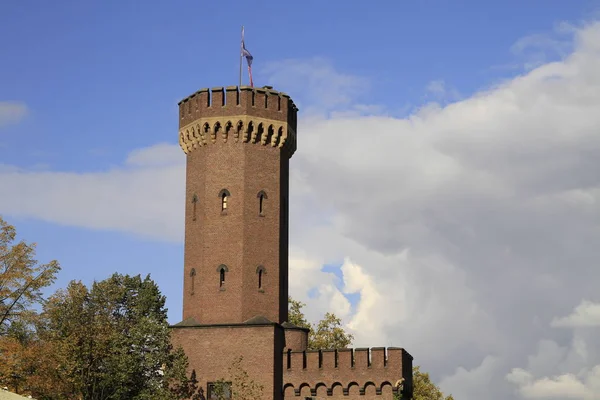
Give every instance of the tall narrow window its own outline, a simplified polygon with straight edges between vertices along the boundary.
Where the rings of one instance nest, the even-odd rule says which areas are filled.
[[[227,196],[224,192],[221,197],[222,197],[222,211],[225,211],[227,208]]]
[[[191,286],[191,290],[190,294],[193,295],[195,290],[195,281],[196,271],[193,267],[190,272]]]
[[[196,213],[197,209],[198,197],[195,193],[192,197],[193,211],[192,209],[193,215],[192,221],[196,221],[197,218]]]
[[[219,286],[223,291],[224,289],[225,282],[226,276],[227,271],[228,273],[228,268],[227,266],[222,264],[217,269],[218,274],[219,272]]]
[[[263,265],[259,266],[258,266],[256,270],[258,282],[258,290],[262,292],[264,288],[264,278],[266,274],[266,270]]]
[[[259,214],[260,216],[264,216],[265,206],[265,200],[269,199],[268,198],[267,195],[265,191],[261,190],[257,195],[258,199],[258,204]]]
[[[226,213],[228,206],[228,202],[230,195],[229,191],[227,189],[223,189],[219,192],[219,196],[221,203],[221,210],[222,214],[226,214]]]

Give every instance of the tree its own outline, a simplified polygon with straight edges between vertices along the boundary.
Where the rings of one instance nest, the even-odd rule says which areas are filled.
[[[229,374],[228,379],[223,378],[213,384],[213,395],[219,400],[230,398],[233,400],[253,400],[263,398],[263,394],[264,386],[255,382],[249,375],[242,365],[243,361],[243,356],[240,356],[233,361],[232,365],[228,368]]]
[[[341,320],[332,313],[327,313],[324,318],[315,325],[311,325],[307,320],[302,310],[305,304],[289,297],[288,301],[289,307],[289,312],[288,321],[294,325],[310,329],[308,349],[344,348],[352,344],[353,336],[345,332],[341,324]],[[413,368],[413,400],[455,400],[451,395],[445,397],[438,387],[431,381],[428,373],[421,372],[418,365]],[[395,398],[400,399],[399,394]]]
[[[7,223],[0,216],[0,336],[5,335],[10,324],[20,319],[30,317],[32,313],[32,306],[43,301],[42,290],[53,283],[60,268],[58,261],[52,261],[46,264],[39,264],[35,259],[35,244],[29,244],[24,241],[16,242],[16,229]]]
[[[288,298],[289,313],[288,314],[288,322],[300,327],[311,329],[311,325],[307,321],[302,310],[305,304],[299,301],[292,299],[290,295]]]
[[[305,304],[288,297],[289,308],[288,321],[297,326],[309,329],[308,344],[308,349],[337,349],[346,348],[352,344],[353,339],[353,335],[346,332],[343,328],[341,323],[341,319],[332,313],[326,313],[325,317],[316,324],[312,325],[307,321],[302,310]]]
[[[312,349],[337,349],[346,348],[352,344],[353,335],[346,333],[343,328],[341,323],[341,319],[332,313],[326,313],[322,320],[312,327],[312,337],[309,337],[309,347]]]
[[[419,366],[415,366],[413,369],[413,400],[454,400],[452,395],[445,397],[439,388],[431,381],[428,373],[421,372]]]
[[[40,356],[50,368],[37,365],[30,372],[26,381],[27,389],[39,399],[81,399],[85,400],[108,399],[160,400],[181,399],[203,399],[202,391],[198,388],[194,372],[189,379],[186,375],[188,363],[182,348],[175,349],[171,346],[164,297],[149,276],[145,278],[116,274],[105,280],[93,283],[90,290],[80,282],[73,281],[64,289],[51,296],[45,306],[36,330],[37,342],[40,346]]]

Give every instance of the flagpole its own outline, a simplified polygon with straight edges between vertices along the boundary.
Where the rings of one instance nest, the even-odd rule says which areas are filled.
[[[240,55],[239,74],[239,85],[241,88],[242,84],[242,62],[243,64],[241,46],[241,41],[240,43],[240,50],[239,48]],[[244,26],[242,25],[241,33],[242,39],[243,41],[244,31]]]

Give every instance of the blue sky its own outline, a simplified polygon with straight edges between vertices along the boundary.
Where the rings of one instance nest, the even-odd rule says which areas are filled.
[[[593,48],[594,29],[573,33],[600,17],[600,0],[478,1],[167,1],[24,1],[0,3],[0,191],[0,215],[16,226],[21,237],[38,243],[38,260],[59,259],[63,269],[54,288],[63,287],[70,279],[102,279],[114,272],[151,274],[168,298],[170,322],[178,322],[181,316],[183,187],[183,154],[177,147],[177,102],[200,88],[238,84],[240,26],[245,24],[247,48],[253,53],[255,86],[270,84],[292,96],[301,109],[297,154],[292,159],[291,239],[295,279],[294,293],[309,303],[310,315],[315,318],[331,308],[356,326],[392,278],[383,278],[383,264],[399,274],[396,282],[418,282],[384,296],[426,296],[422,315],[453,302],[473,302],[473,326],[498,326],[498,332],[485,334],[511,343],[502,328],[509,311],[498,308],[512,292],[487,287],[502,276],[482,278],[482,271],[499,274],[494,262],[516,266],[510,278],[519,292],[536,279],[548,286],[580,276],[587,285],[597,255],[582,253],[597,226],[575,230],[574,221],[593,222],[591,215],[556,208],[535,216],[534,222],[555,236],[544,239],[529,224],[515,229],[511,218],[522,221],[521,179],[531,179],[537,167],[547,173],[536,188],[559,180],[557,172],[571,161],[595,154],[593,136],[550,136],[554,126],[584,130],[595,114],[577,98],[571,102],[573,119],[549,123],[552,113],[536,114],[535,90],[563,105],[568,100],[555,86],[535,86],[519,91],[520,82],[532,82],[547,69],[567,65],[595,65],[571,54],[587,55]],[[428,322],[399,303],[392,303],[398,320],[381,322],[377,331],[356,340],[409,341],[437,379],[451,375],[460,363],[436,360],[420,342],[453,311],[448,309]],[[437,197],[440,187],[412,186],[414,176],[443,177],[460,167],[469,170],[498,168],[492,173],[455,182],[447,198]],[[373,187],[382,189],[379,199],[393,213],[382,216],[370,207],[356,208],[344,191],[352,189],[358,198]],[[480,352],[462,356],[468,372],[487,365],[485,355],[503,353],[488,343],[476,343]],[[496,368],[525,364],[521,357],[534,351],[540,338],[553,335],[532,330],[530,348],[515,350],[515,356]],[[494,184],[500,187],[510,181],[515,204],[506,205],[484,191]],[[566,278],[560,268],[551,273],[543,267],[557,259],[577,262],[583,270]],[[541,301],[554,302],[553,315],[565,315],[581,301],[574,295],[560,302],[550,294]],[[496,103],[476,106],[481,91],[502,100],[516,98],[514,107],[501,108],[494,120]],[[400,149],[398,154],[378,155],[375,143],[363,141],[365,132]],[[541,156],[520,165],[520,141],[531,140],[531,152]],[[393,336],[407,320],[428,334]],[[517,322],[550,319],[540,304]],[[472,128],[493,136],[485,150],[470,134]],[[339,143],[349,138],[334,156],[319,150],[322,143]],[[456,331],[456,349],[472,346],[467,333]],[[441,144],[432,132],[441,132],[457,139]],[[446,169],[435,169],[428,157],[442,153],[446,156],[435,160]],[[504,111],[519,109],[524,115],[506,119]],[[325,200],[317,189],[336,188]],[[459,288],[442,298],[455,278]],[[593,74],[581,66],[577,76],[588,78]],[[428,196],[409,206],[415,193]],[[591,79],[581,87],[593,89],[598,81]],[[487,217],[490,233],[477,224]],[[589,153],[576,150],[577,137]],[[538,160],[557,160],[553,169]],[[554,286],[551,293],[575,293]],[[486,206],[493,210],[482,217],[477,213]],[[437,275],[446,277],[435,286],[431,280]],[[558,215],[570,215],[569,222],[557,221]],[[438,111],[424,112],[434,101]],[[468,210],[453,209],[461,200]],[[557,335],[556,346],[569,346]],[[546,154],[560,142],[560,152]],[[467,388],[449,380],[448,387]],[[504,382],[505,372],[493,375]],[[565,88],[579,88],[580,80]],[[593,160],[584,171],[594,171]],[[385,135],[398,131],[396,140]],[[515,86],[515,96],[505,94]]]
[[[262,70],[266,64],[291,59],[323,58],[344,73],[367,79],[369,84],[360,101],[381,103],[391,110],[424,103],[427,83],[440,79],[450,83],[461,93],[467,94],[519,72],[509,67],[516,59],[509,49],[519,38],[548,31],[561,21],[587,19],[597,11],[598,1],[518,1],[490,2],[472,1],[376,2],[305,1],[301,2],[184,1],[139,3],[118,1],[86,2],[64,0],[52,3],[41,1],[4,2],[0,7],[0,34],[4,61],[0,65],[1,99],[26,103],[29,115],[19,124],[1,128],[0,155],[2,163],[20,167],[79,172],[102,171],[122,162],[130,150],[162,142],[177,143],[176,102],[199,88],[237,84],[240,26],[245,24],[247,47],[253,53],[256,85],[268,84]],[[39,244],[39,259],[57,258],[63,266],[58,287],[73,279],[100,279],[114,271],[152,274],[168,296],[172,319],[177,319],[182,247],[178,244],[145,241],[126,234],[50,224],[34,220],[12,219],[22,236]],[[297,102],[310,105],[311,99],[300,97]]]
[[[291,59],[324,58],[342,72],[369,79],[369,87],[360,98],[399,110],[407,104],[418,105],[424,102],[427,83],[441,78],[466,94],[520,72],[508,67],[516,60],[510,49],[519,38],[549,31],[562,20],[576,21],[589,18],[597,11],[598,1],[515,1],[493,2],[470,1],[376,2],[305,1],[301,2],[183,1],[138,3],[118,1],[86,2],[64,0],[52,3],[41,1],[4,2],[0,7],[0,34],[4,61],[0,65],[1,99],[26,103],[29,112],[21,124],[0,128],[0,156],[2,163],[20,167],[79,172],[101,171],[121,163],[130,150],[162,142],[177,143],[176,102],[199,88],[237,84],[240,26],[245,24],[247,46],[254,56],[256,86],[267,83],[262,69],[268,63]],[[152,273],[168,296],[170,304],[176,311],[183,248],[179,244],[150,242],[121,233],[89,230],[26,219],[12,219],[23,237],[38,242],[40,259],[58,258],[64,267],[58,286],[72,279],[100,279],[114,271]],[[296,101],[311,104],[309,98]]]

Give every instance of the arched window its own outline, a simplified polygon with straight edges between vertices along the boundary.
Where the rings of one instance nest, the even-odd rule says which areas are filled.
[[[264,288],[264,277],[266,274],[266,270],[263,265],[259,266],[258,266],[256,270],[258,282],[258,288],[259,290],[263,290]]]
[[[226,189],[222,189],[219,193],[219,197],[221,200],[221,212],[224,213],[227,211],[228,201],[230,194],[228,190]]]
[[[228,273],[228,268],[226,265],[222,264],[217,269],[218,274],[219,272],[219,284],[220,288],[224,288],[226,276],[227,271]]]
[[[265,204],[265,200],[269,198],[268,197],[265,191],[261,190],[262,191],[258,192],[257,196],[259,204],[258,203],[259,213],[260,216],[264,216]]]

